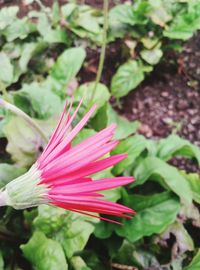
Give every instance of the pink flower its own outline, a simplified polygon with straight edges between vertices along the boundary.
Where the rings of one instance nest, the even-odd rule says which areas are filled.
[[[72,211],[96,217],[93,213],[105,214],[110,215],[129,218],[135,212],[127,207],[122,205],[104,200],[102,194],[97,192],[125,185],[133,181],[132,177],[125,176],[109,178],[105,178],[100,180],[92,180],[91,175],[114,165],[126,158],[126,154],[121,154],[107,157],[103,157],[116,147],[118,141],[112,139],[116,127],[114,124],[106,128],[85,140],[77,145],[73,146],[71,144],[75,137],[85,125],[95,110],[96,106],[92,107],[75,127],[71,129],[72,123],[81,105],[81,101],[71,117],[72,102],[66,115],[67,103],[58,124],[48,144],[40,157],[27,173],[14,180],[7,185],[4,194],[7,199],[7,204],[19,209],[25,208],[38,205],[42,203],[50,204],[56,206]],[[100,217],[102,219],[108,219]]]

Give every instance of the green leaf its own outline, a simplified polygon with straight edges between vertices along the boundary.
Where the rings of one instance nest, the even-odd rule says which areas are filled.
[[[21,248],[25,257],[32,263],[35,269],[46,270],[67,270],[68,268],[67,264],[63,250],[61,246],[57,241],[50,239],[46,238],[46,237],[43,233],[38,231],[34,233],[27,244],[21,245]]]
[[[153,1],[151,0],[150,3],[152,6],[152,10],[149,14],[153,22],[158,25],[162,27],[165,27],[167,22],[170,22],[168,21],[172,20],[172,16],[169,14],[167,9],[162,1]]]
[[[112,79],[111,86],[111,90],[112,94],[116,97],[121,97],[126,95],[132,90],[136,88],[144,79],[144,70],[141,64],[134,60],[129,60],[129,61],[119,67]]]
[[[22,18],[24,19],[19,19],[15,20],[15,22],[10,25],[5,29],[3,33],[6,37],[7,41],[10,42],[18,38],[21,39],[25,39],[28,35],[36,30],[36,25],[29,21],[27,17]]]
[[[48,83],[48,81],[41,82],[43,83],[34,82],[30,84],[24,84],[22,88],[18,91],[13,93],[14,95],[14,100],[16,104],[20,107],[21,103],[24,107],[24,98],[28,100],[30,103],[37,117],[43,119],[48,118],[54,114],[62,111],[63,105],[63,104],[59,96],[54,93],[51,89],[52,85]],[[20,99],[22,99],[22,100],[20,103]]]
[[[98,222],[96,219],[88,217],[67,211],[63,209],[45,205],[40,205],[38,209],[39,213],[34,222],[34,227],[39,230],[43,232],[48,236],[58,241],[62,245],[66,255],[69,258],[71,258],[75,252],[81,251],[85,246],[91,234],[94,230],[94,225],[89,221]]]
[[[130,220],[124,220],[123,223],[125,225],[116,227],[117,234],[123,237],[126,237],[129,241],[134,242],[140,239],[145,236],[149,236],[155,233],[159,233],[165,230],[169,224],[173,223],[180,208],[180,204],[178,200],[169,193],[164,191],[163,193],[146,196],[139,195],[129,196],[129,206],[136,210],[137,214]]]
[[[196,173],[191,173],[189,174],[183,173],[184,176],[187,180],[189,184],[193,194],[193,197],[194,201],[200,204],[200,175]]]
[[[90,123],[93,128],[97,131],[99,131],[103,129],[107,126],[108,122],[108,115],[107,108],[109,105],[109,103],[105,103],[104,106],[103,106],[99,109],[98,110],[94,117],[91,119]]]
[[[110,94],[107,87],[103,84],[99,83],[96,88],[95,90],[95,85],[94,81],[93,82],[83,84],[76,90],[75,95],[75,101],[80,101],[80,99],[84,97],[83,104],[86,108],[87,109],[88,109],[94,104],[96,104],[98,109],[105,105],[108,101],[110,97]],[[91,99],[92,97],[92,101]]]
[[[14,165],[3,163],[1,163],[0,166],[0,189],[12,180],[23,174],[26,170],[22,168],[20,168]]]
[[[41,138],[34,129],[32,129],[26,121],[21,118],[14,116],[10,116],[7,121],[7,122],[4,126],[3,131],[8,141],[8,143],[6,147],[6,151],[10,154],[13,161],[20,167],[28,167],[33,164],[40,152],[40,146],[43,146],[43,142]],[[51,133],[54,126],[55,128],[55,120],[50,119],[50,121],[37,121],[37,123],[43,130],[48,137]]]
[[[61,12],[64,18],[66,18],[70,16],[77,7],[78,6],[74,3],[68,3],[61,6]]]
[[[19,12],[19,7],[17,6],[10,6],[12,7],[7,7],[1,8],[0,13],[0,30],[4,30],[7,26],[11,24],[15,21],[18,10]]]
[[[14,76],[13,74],[14,70],[9,58],[4,52],[1,52],[0,55],[0,81],[7,86],[11,84],[13,81],[13,76]]]
[[[80,48],[71,48],[64,51],[58,58],[51,71],[51,77],[60,83],[61,85],[66,86],[76,75],[80,69],[86,56],[85,51],[83,48],[79,47]]]
[[[111,190],[106,190],[100,193],[104,194],[106,200],[114,202],[118,201],[121,197],[121,189],[122,191],[121,187],[117,187],[119,188],[109,189]],[[112,177],[114,176],[109,176]]]
[[[163,34],[167,37],[173,39],[177,39],[186,40],[190,38],[196,30],[200,29],[200,20],[199,16],[200,6],[197,0],[196,4],[192,10],[189,10],[184,12],[180,12],[177,16],[172,22],[169,27],[165,30]]]
[[[13,116],[14,117],[10,117],[7,123],[4,127],[4,133],[8,141],[7,148],[6,146],[6,151],[11,155],[13,162],[14,160],[18,166],[25,167],[30,166],[36,158],[36,144],[39,144],[40,138],[36,138],[38,137],[34,134],[34,132],[23,119]]]
[[[133,26],[137,24],[139,25],[143,25],[147,23],[149,21],[148,20],[147,16],[146,16],[150,9],[150,6],[148,2],[146,1],[138,1],[138,2],[132,5],[125,4],[117,5],[113,8],[111,10],[109,14],[109,23],[112,25],[121,22],[119,23],[127,24]]]
[[[147,63],[151,65],[155,65],[158,64],[163,54],[162,50],[159,48],[154,48],[150,50],[142,50],[140,54],[141,54],[141,56]]]
[[[3,257],[1,251],[0,252],[0,270],[4,270],[5,269],[4,266],[4,262]]]
[[[158,150],[157,154],[161,159],[168,160],[172,158],[173,156],[177,156],[178,155],[187,157],[192,158],[196,158],[197,161],[200,166],[200,149],[196,146],[191,143],[187,140],[183,139],[176,135],[171,135],[165,139],[163,139],[159,142],[158,146]]]
[[[112,152],[112,154],[114,154],[127,153],[128,157],[115,166],[112,171],[116,175],[120,174],[130,165],[134,163],[136,159],[145,149],[146,148],[145,139],[143,136],[139,135],[135,135],[134,137],[131,137],[124,140],[120,142],[117,146]]]
[[[84,140],[88,138],[96,133],[93,129],[92,129],[85,128],[81,130],[77,135],[73,141],[73,145],[79,144],[80,143]]]
[[[185,270],[199,270],[200,268],[200,249],[198,249],[197,253],[194,257],[192,261],[188,266],[183,269]]]
[[[95,13],[96,10],[90,6],[82,5],[84,6],[79,6],[79,12],[78,17],[75,21],[74,19],[74,24],[82,28],[83,28],[89,32],[91,32],[95,34],[99,34],[101,30],[100,25],[99,17],[97,16],[97,12]]]
[[[143,160],[135,170],[134,173],[135,178],[137,179],[135,183],[136,185],[140,184],[139,185],[143,183],[150,178],[153,180],[157,180],[167,188],[171,190],[179,196],[183,202],[187,204],[191,204],[192,200],[192,192],[189,184],[187,181],[179,172],[175,167],[169,165],[163,161],[155,157],[147,157],[147,158]]]
[[[117,124],[117,129],[116,127],[114,138],[119,139],[123,139],[134,133],[135,133],[139,126],[139,122],[136,121],[132,122],[131,122],[124,117],[120,116],[112,107],[110,104],[108,104],[107,109],[108,125],[112,124],[113,123]]]
[[[39,19],[37,24],[37,28],[39,32],[45,41],[49,43],[66,43],[67,41],[67,36],[66,31],[65,31],[58,26],[54,29],[51,26],[49,22],[49,20],[46,14],[44,13],[39,13],[38,15]],[[57,3],[54,3],[54,7],[55,5]]]
[[[135,16],[132,7],[128,5],[120,4],[122,5],[117,5],[110,10],[109,15],[109,21],[111,25],[114,23],[119,23],[119,22],[124,24],[128,24],[132,26],[136,24],[138,22],[135,20]]]
[[[20,59],[19,60],[19,66],[21,70],[21,72],[26,72],[27,68],[27,66],[30,60],[34,54],[39,44],[40,43],[34,42],[30,42],[32,43],[24,43],[23,46]]]

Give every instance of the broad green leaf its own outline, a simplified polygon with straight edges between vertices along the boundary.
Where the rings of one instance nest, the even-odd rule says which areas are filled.
[[[67,4],[62,7],[62,13],[67,21],[68,28],[74,33],[83,39],[84,38],[86,38],[91,40],[96,43],[94,44],[99,44],[99,46],[102,42],[102,29],[103,19],[102,12],[93,8],[93,7],[87,5],[83,5]]]
[[[153,38],[147,37],[143,37],[141,40],[142,43],[146,49],[151,50],[156,46],[157,43],[158,45],[158,40],[159,42],[158,38],[154,37]]]
[[[124,117],[120,116],[108,103],[107,109],[108,125],[115,123],[117,126],[114,137],[117,139],[123,139],[136,132],[137,128],[139,127],[139,123],[137,121],[131,122]]]
[[[69,258],[71,258],[75,252],[81,251],[85,246],[91,234],[94,230],[94,226],[91,222],[98,222],[98,220],[93,218],[66,211],[66,210],[59,208],[45,205],[41,205],[38,209],[39,213],[34,222],[34,227],[39,230],[45,233],[47,236],[52,238],[59,242],[62,245],[66,255]]]
[[[60,244],[56,241],[48,238],[41,232],[37,231],[33,235],[28,242],[28,243],[21,245],[21,248],[24,255],[33,265],[35,269],[46,270],[67,270],[68,266],[65,257],[64,252]]]
[[[95,90],[95,85],[96,84],[93,82],[83,84],[76,90],[75,95],[75,101],[79,101],[84,97],[83,101],[83,105],[88,109],[90,109],[93,104],[97,104],[97,108],[99,108],[106,104],[108,101],[110,97],[110,94],[107,87],[103,84],[99,83],[96,88]]]
[[[36,158],[37,153],[37,149],[36,147],[40,145],[40,137],[35,134],[34,132],[23,119],[13,116],[11,117],[10,117],[7,123],[4,127],[4,133],[8,141],[7,148],[6,146],[6,150],[11,156],[13,161],[18,165],[22,167],[26,167],[32,165],[33,162]]]
[[[145,181],[149,179],[156,180],[160,182],[167,188],[171,190],[179,196],[183,202],[187,204],[191,204],[192,200],[192,192],[189,184],[187,181],[179,172],[175,167],[169,165],[163,161],[155,157],[147,157],[147,158],[143,160],[135,170],[134,175],[137,180],[135,183],[136,185],[144,183]]]
[[[69,17],[72,13],[77,7],[78,6],[74,3],[68,3],[66,4],[61,6],[61,11],[64,18],[65,18]]]
[[[112,171],[116,175],[120,174],[130,165],[134,163],[136,159],[145,149],[146,148],[145,139],[143,136],[139,135],[135,135],[134,137],[131,137],[124,140],[120,142],[117,146],[112,152],[112,154],[114,154],[127,153],[128,157],[115,166]]]
[[[181,11],[178,15],[172,22],[169,27],[165,30],[163,34],[167,37],[173,39],[177,39],[186,40],[190,38],[196,30],[200,29],[200,20],[199,15],[200,7],[199,3],[196,2],[196,8],[195,8],[191,11],[187,12],[187,11],[181,13]]]
[[[191,143],[187,140],[183,139],[176,135],[171,135],[165,139],[163,139],[159,142],[158,147],[158,151],[157,155],[162,159],[164,160],[168,160],[172,158],[173,156],[177,156],[178,155],[187,157],[191,158],[195,158],[198,162],[199,166],[200,164],[200,149],[196,146]]]
[[[188,266],[183,269],[185,270],[199,270],[200,268],[200,249],[198,249],[197,254],[196,254],[191,262]]]
[[[8,50],[8,54],[12,56],[13,60],[14,72],[14,77],[13,82],[17,82],[20,76],[27,71],[30,60],[36,55],[42,52],[46,48],[47,44],[43,41],[39,41],[39,42],[26,42],[21,45],[17,46],[14,42],[10,43],[9,42],[9,46],[4,45],[6,46],[3,48]]]
[[[3,163],[1,163],[0,166],[0,188],[1,188],[7,184],[9,182],[15,178],[16,178],[22,174],[25,173],[25,169],[18,167],[14,165]]]
[[[93,128],[97,131],[99,131],[103,129],[107,126],[108,122],[108,115],[107,108],[109,105],[109,103],[105,103],[104,106],[103,106],[99,109],[98,110],[94,117],[91,119],[90,123]]]
[[[111,25],[115,23],[120,23],[132,25],[132,26],[136,24],[137,23],[132,7],[128,5],[117,5],[111,9],[109,13],[109,22]]]
[[[30,84],[24,84],[22,88],[18,91],[13,93],[14,95],[14,99],[16,104],[20,107],[21,103],[24,105],[24,99],[26,99],[31,105],[31,106],[35,113],[36,117],[44,119],[44,118],[48,118],[54,114],[58,112],[61,112],[63,108],[63,103],[58,95],[57,95],[51,90],[51,86],[48,82],[48,81],[41,82],[43,83],[34,82]],[[21,97],[22,101],[20,102]]]
[[[165,6],[162,2],[162,1],[156,1],[151,0],[150,2],[153,8],[149,15],[154,23],[162,27],[165,27],[167,22],[169,22],[172,18],[172,17],[168,12],[168,11]],[[155,3],[157,2],[157,4]]]
[[[159,48],[154,48],[150,50],[146,50],[146,49],[141,51],[141,56],[147,63],[151,65],[155,65],[158,64],[163,54],[162,50]]]
[[[101,192],[105,197],[106,200],[114,202],[118,201],[121,197],[121,187],[116,188],[108,190],[104,190],[106,191]],[[112,175],[111,177],[113,177]]]
[[[109,14],[109,23],[111,26],[112,28],[113,24],[115,24],[120,22],[121,23],[133,26],[139,24],[139,25],[143,25],[147,23],[148,19],[146,15],[148,14],[151,8],[149,4],[145,1],[138,1],[138,2],[132,5],[125,4],[117,5],[111,9],[111,10]]]
[[[131,243],[125,239],[124,239],[122,244],[118,252],[116,257],[114,257],[113,261],[115,261],[121,264],[130,265],[135,265],[135,261],[133,256],[135,249],[135,248],[134,244]]]
[[[163,192],[163,193],[146,196],[139,195],[129,196],[129,207],[133,208],[137,213],[132,219],[123,221],[123,226],[116,227],[117,234],[123,237],[126,237],[129,241],[134,242],[140,239],[145,236],[149,236],[155,233],[159,233],[164,231],[167,227],[167,226],[175,221],[177,215],[180,208],[180,204],[178,200],[172,194],[167,192]]]
[[[71,48],[66,50],[60,55],[56,61],[56,62],[52,68],[51,73],[51,77],[60,83],[61,85],[66,86],[76,75],[80,69],[82,65],[86,55],[85,51],[83,48],[79,47],[80,48]]]
[[[39,32],[42,36],[44,40],[45,41],[49,43],[66,43],[67,41],[67,36],[66,31],[65,31],[58,26],[57,27],[53,29],[50,24],[47,15],[44,13],[39,13],[38,17],[39,17],[38,23],[37,24],[37,28]]]
[[[57,29],[50,29],[46,35],[44,37],[44,41],[48,42],[49,43],[62,43],[66,44],[68,41],[68,40],[67,36],[66,31],[65,31],[59,27],[55,28]]]
[[[10,25],[5,29],[3,33],[6,37],[7,41],[10,42],[18,38],[21,39],[25,39],[30,33],[35,32],[36,28],[35,24],[29,21],[27,17],[23,17],[25,18],[15,20],[15,22]]]
[[[37,157],[40,153],[40,146],[44,146],[43,141],[37,131],[31,127],[29,125],[24,119],[14,116],[10,116],[7,121],[7,122],[4,126],[3,131],[8,141],[7,145],[6,150],[11,156],[12,160],[20,167],[28,167],[33,164]],[[37,121],[37,124],[42,128],[44,133],[48,136],[52,133],[53,128],[55,127],[56,123],[55,119],[51,119],[48,121]]]
[[[103,239],[107,239],[107,238],[111,237],[112,234],[114,230],[115,226],[114,224],[106,222],[101,222],[97,224],[96,223],[94,234],[97,238]]]
[[[1,30],[5,29],[8,25],[13,24],[16,18],[17,12],[19,11],[19,7],[17,6],[9,6],[11,7],[7,7],[1,8],[0,13],[0,30]]]
[[[81,130],[77,135],[73,141],[73,145],[76,145],[80,143],[84,140],[88,138],[96,133],[93,129],[92,129],[85,128]]]
[[[78,18],[74,21],[75,25],[79,26],[79,27],[83,28],[89,32],[91,32],[95,34],[99,34],[100,30],[101,31],[99,18],[98,18],[96,10],[90,6],[82,5],[84,6],[79,6],[79,11]],[[101,18],[102,20],[102,17]]]
[[[19,66],[21,70],[21,72],[25,72],[27,70],[27,66],[31,58],[34,54],[34,53],[36,50],[39,44],[36,42],[31,42],[29,43],[24,43],[23,46],[21,56],[19,60]]]
[[[121,97],[126,95],[132,90],[136,88],[144,79],[144,71],[143,66],[136,61],[134,60],[129,60],[129,61],[119,67],[112,79],[111,86],[111,90],[112,94],[116,97]]]
[[[189,174],[183,173],[184,176],[187,180],[189,184],[193,194],[193,200],[198,203],[200,204],[200,175],[196,173],[191,173]]]
[[[13,78],[14,74],[13,73],[14,71],[13,66],[10,61],[9,57],[3,52],[0,52],[0,82],[1,82],[6,85],[6,86],[11,84],[13,82]]]

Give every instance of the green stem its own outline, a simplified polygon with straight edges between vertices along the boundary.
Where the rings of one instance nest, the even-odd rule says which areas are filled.
[[[102,43],[100,57],[97,74],[95,81],[94,88],[92,93],[91,98],[89,103],[92,103],[96,90],[97,86],[100,81],[102,74],[104,64],[106,49],[107,38],[108,22],[108,14],[109,4],[109,0],[104,0],[103,8],[104,20],[103,28],[102,39]]]
[[[17,107],[14,105],[2,99],[0,99],[0,106],[4,107],[4,108],[9,110],[15,114],[16,115],[22,118],[27,121],[28,124],[39,133],[42,138],[43,138],[44,142],[48,143],[48,139],[44,132],[43,131],[35,121],[25,113]]]
[[[47,16],[49,20],[50,23],[51,21],[51,17],[48,11],[47,12],[47,7],[42,3],[43,2],[39,0],[35,0],[35,1],[39,6],[42,12],[44,12]]]
[[[45,5],[43,5],[42,1],[38,0],[36,0],[34,1],[38,4],[42,11],[44,11],[46,14],[46,9]]]
[[[3,206],[7,205],[6,204],[6,196],[5,191],[1,191],[0,189],[0,207]]]

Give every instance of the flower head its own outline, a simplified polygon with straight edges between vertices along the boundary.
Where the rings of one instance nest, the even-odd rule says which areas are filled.
[[[67,102],[58,124],[43,153],[27,173],[17,178],[8,184],[3,192],[4,198],[6,198],[6,204],[18,209],[22,209],[43,204],[49,204],[80,213],[88,215],[95,216],[93,213],[105,214],[123,217],[130,217],[129,215],[135,212],[127,207],[122,205],[104,200],[102,194],[97,192],[128,184],[133,181],[132,177],[125,176],[93,180],[91,175],[114,165],[126,158],[126,154],[121,154],[107,157],[103,157],[109,152],[118,144],[118,140],[112,140],[116,126],[114,124],[106,128],[78,144],[74,146],[70,144],[87,122],[95,110],[96,106],[94,105],[74,128],[70,128],[81,105],[82,100],[72,115],[71,114],[72,102],[66,114]]]

